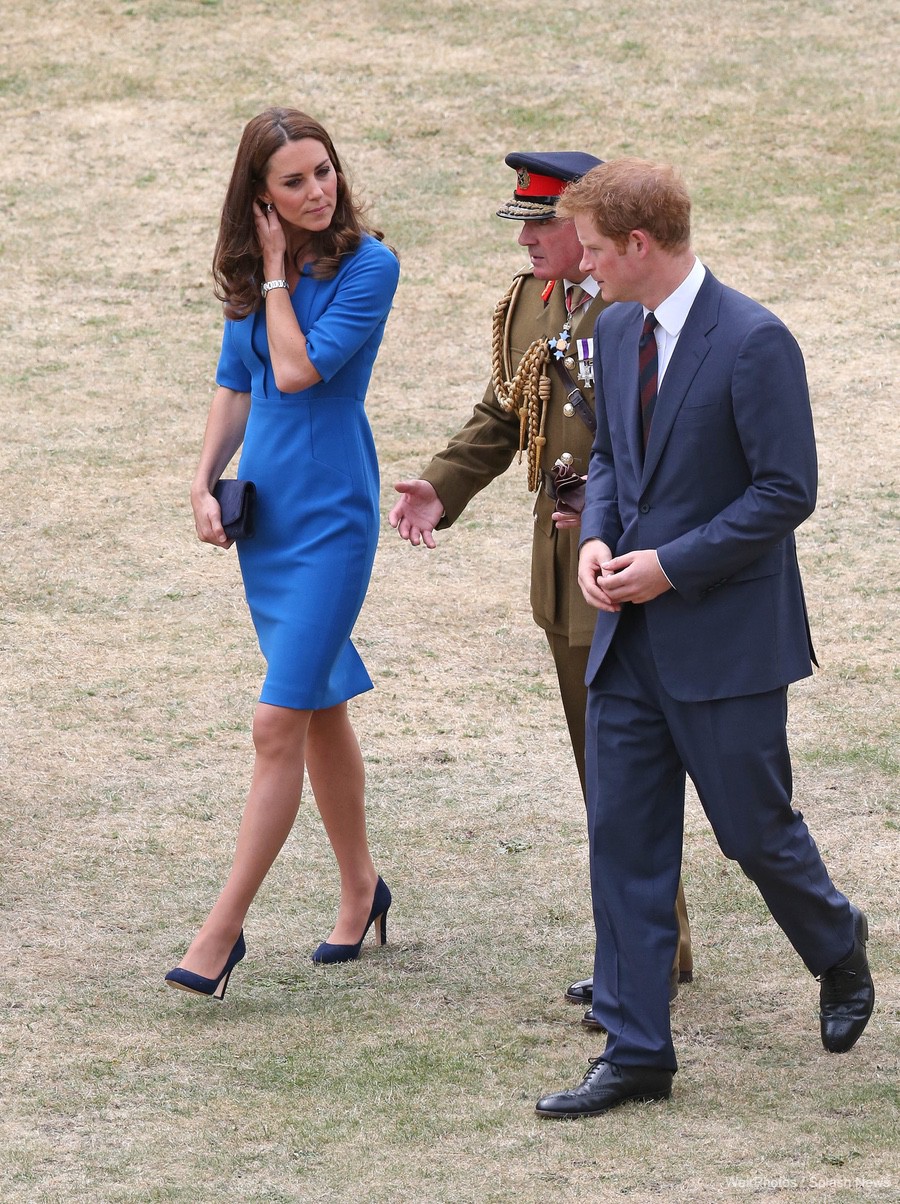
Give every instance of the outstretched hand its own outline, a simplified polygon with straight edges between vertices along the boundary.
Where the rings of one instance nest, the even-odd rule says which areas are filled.
[[[389,513],[388,520],[402,538],[416,546],[422,543],[433,550],[436,546],[432,531],[445,512],[443,504],[430,483],[420,478],[395,483],[394,488],[401,496]]]

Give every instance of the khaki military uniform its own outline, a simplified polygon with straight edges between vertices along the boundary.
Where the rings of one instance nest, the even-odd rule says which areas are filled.
[[[519,421],[516,415],[501,410],[490,384],[482,401],[476,407],[470,420],[420,475],[434,486],[446,510],[440,527],[450,526],[476,494],[508,468],[519,447]],[[535,622],[545,630],[562,636],[571,643],[585,647],[591,643],[596,617],[577,585],[579,529],[556,530],[551,517],[556,504],[543,489],[537,495],[534,507],[535,524],[532,565],[531,601]],[[531,343],[540,336],[554,337],[559,334],[567,317],[562,285],[558,282],[545,305],[541,298],[546,283],[536,280],[529,271],[525,275],[507,318],[512,372]],[[548,473],[559,456],[568,451],[573,457],[573,467],[583,475],[587,470],[593,435],[578,415],[565,416],[565,389],[552,368],[549,372],[551,395],[547,411],[542,466]],[[592,339],[594,322],[605,305],[599,298],[580,309],[570,330],[574,338]],[[592,388],[582,385],[583,393],[592,406]]]
[[[530,600],[535,623],[545,631],[555,663],[564,710],[583,791],[587,660],[597,612],[585,602],[577,581],[580,528],[557,529],[551,519],[557,505],[543,487],[535,497]],[[481,402],[476,405],[471,418],[420,475],[433,486],[445,509],[439,528],[452,526],[474,496],[508,468],[519,450],[520,426],[517,415],[502,410],[490,383]],[[546,302],[541,298],[547,284],[534,278],[529,269],[521,274],[521,283],[506,318],[510,362],[504,376],[508,379],[515,371],[522,356],[536,338],[559,336],[567,316],[563,285],[558,281]],[[566,452],[572,457],[572,466],[581,476],[587,473],[594,434],[566,401],[566,388],[552,366],[548,370],[551,393],[547,404],[541,464],[545,474],[551,473],[555,461]],[[595,321],[606,304],[598,297],[577,311],[570,329],[571,339],[592,339]],[[681,890],[679,916],[682,938],[679,962],[682,975],[691,972],[690,935]],[[585,400],[593,407],[593,388],[578,381]],[[577,379],[577,361],[570,374]]]

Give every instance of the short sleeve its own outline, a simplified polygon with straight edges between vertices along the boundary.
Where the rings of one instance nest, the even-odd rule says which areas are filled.
[[[235,321],[226,318],[222,339],[222,346],[215,376],[217,385],[243,393],[251,392],[251,374],[238,350],[235,334]]]
[[[323,380],[327,381],[337,373],[383,325],[390,310],[399,277],[399,264],[395,255],[381,242],[368,236],[357,251],[342,267],[336,281],[335,293],[325,310],[306,334],[308,357]]]

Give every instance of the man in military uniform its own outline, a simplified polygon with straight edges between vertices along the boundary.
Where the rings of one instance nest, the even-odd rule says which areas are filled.
[[[527,250],[532,266],[518,273],[494,314],[491,382],[468,422],[417,478],[394,485],[401,496],[389,515],[390,524],[411,544],[435,548],[434,530],[451,526],[476,494],[507,469],[518,451],[528,458],[528,488],[536,492],[531,577],[531,602],[535,623],[545,631],[557,671],[560,693],[582,789],[585,785],[584,757],[587,659],[597,616],[577,586],[579,523],[578,483],[586,475],[593,437],[592,337],[595,320],[604,307],[595,282],[580,269],[582,250],[572,221],[558,220],[554,209],[562,189],[602,161],[581,152],[509,153],[505,162],[518,173],[514,196],[497,210],[498,217],[522,222],[517,242]],[[692,976],[690,933],[682,889],[679,893],[680,948],[672,974],[672,994]],[[573,1002],[591,1005],[592,979],[585,979],[568,987],[566,997]],[[587,1010],[583,1023],[593,1028],[592,1012]]]

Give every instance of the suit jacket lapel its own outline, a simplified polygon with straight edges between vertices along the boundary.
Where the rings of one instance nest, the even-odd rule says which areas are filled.
[[[653,416],[649,441],[643,461],[642,486],[646,486],[659,462],[676,417],[697,372],[710,349],[708,334],[716,325],[722,286],[707,269],[703,283],[689,312],[668,366],[660,388]],[[635,383],[637,379],[637,351],[635,347]]]

